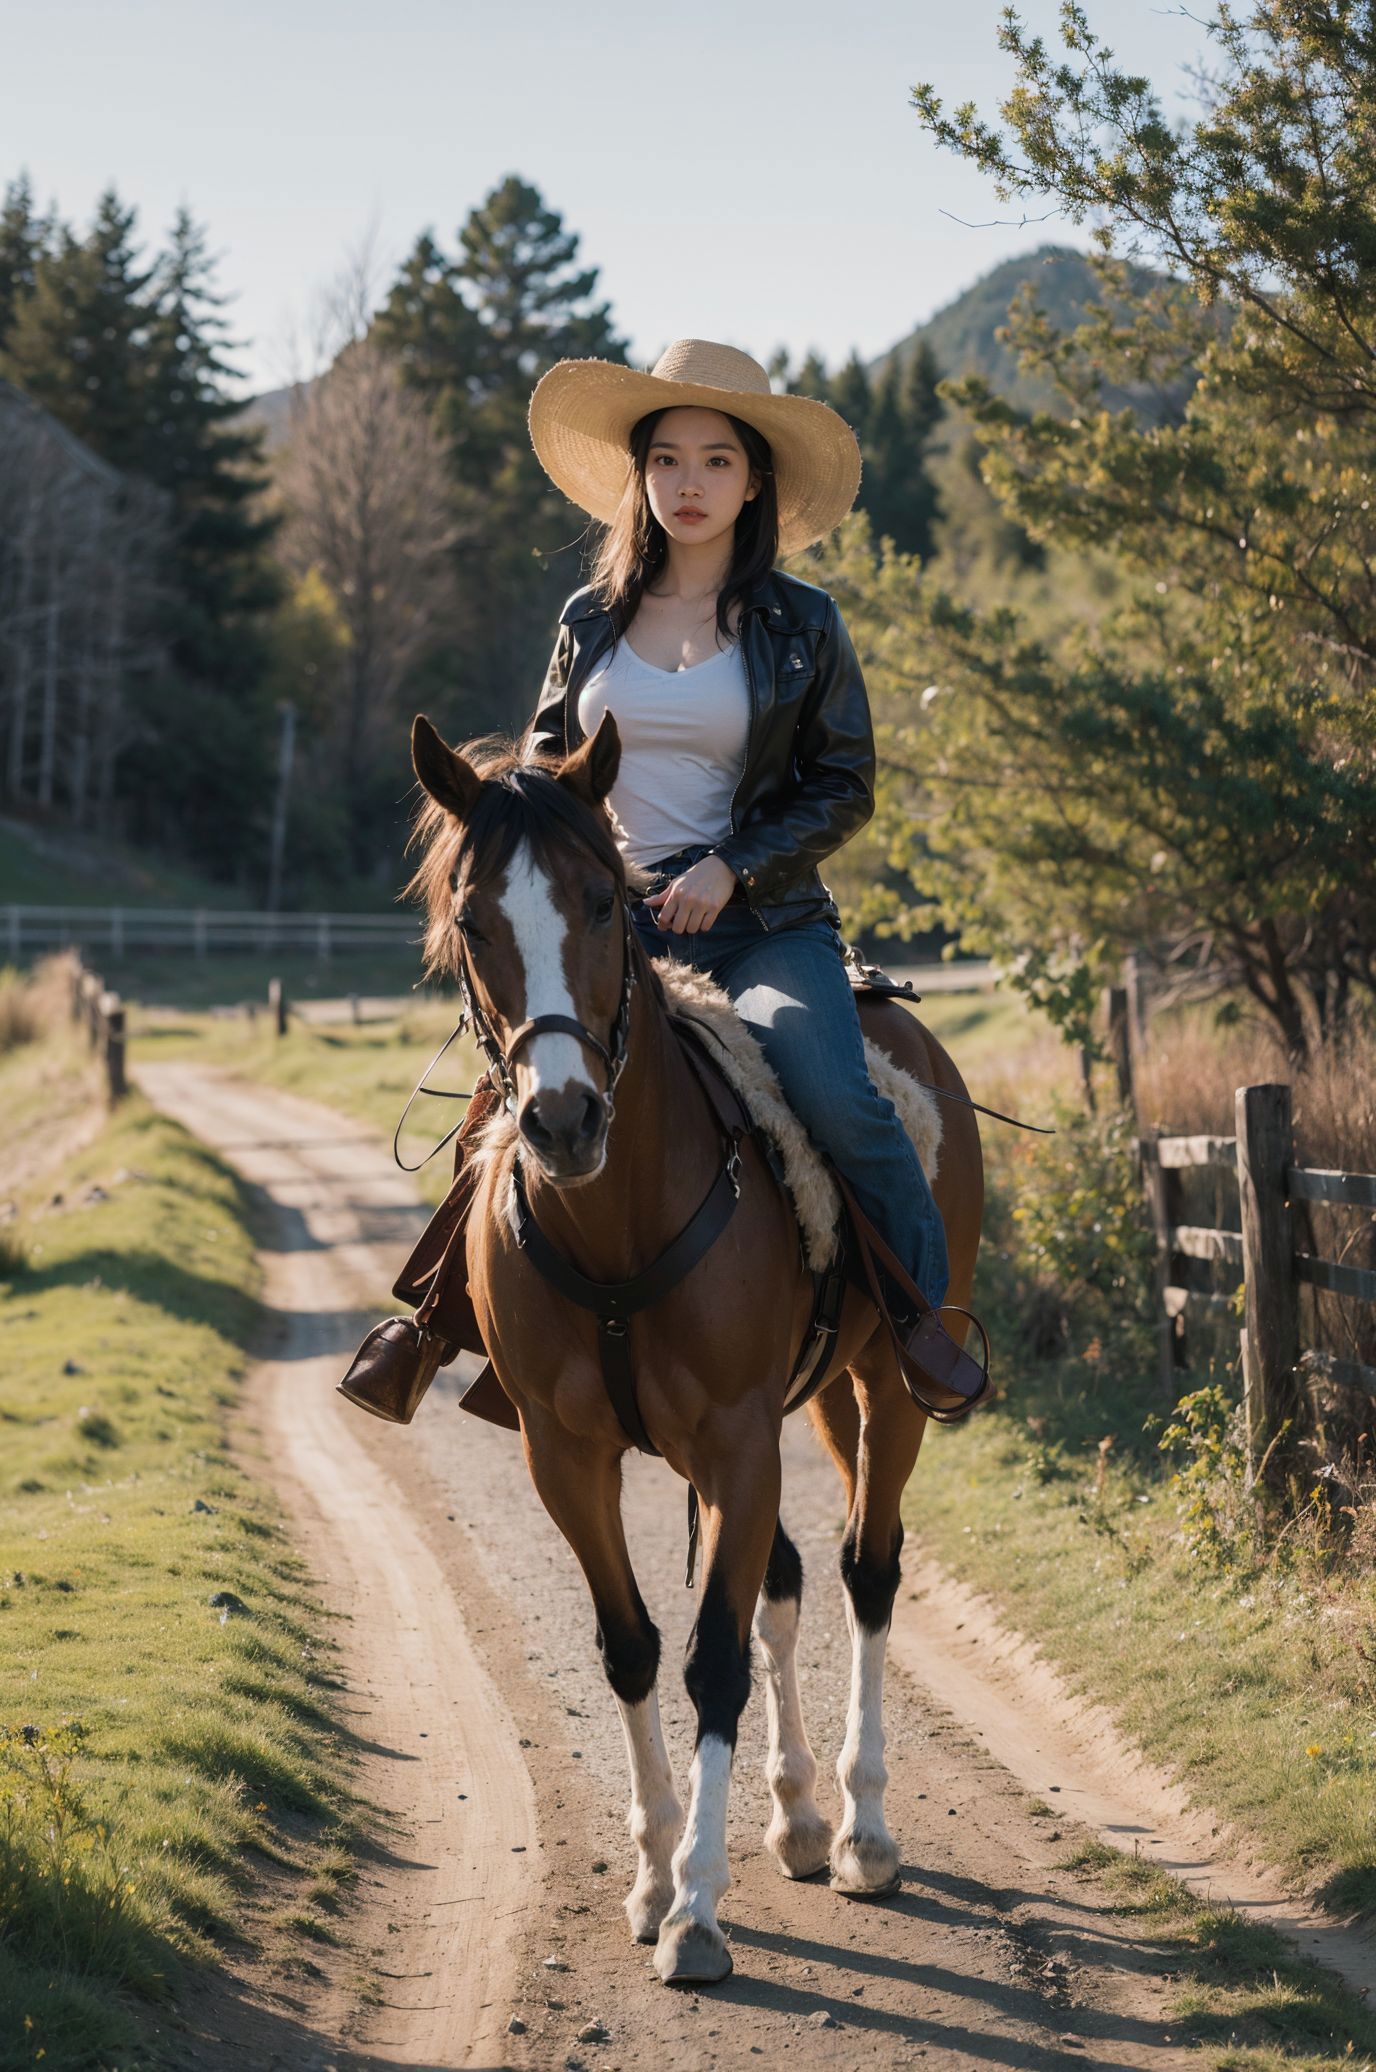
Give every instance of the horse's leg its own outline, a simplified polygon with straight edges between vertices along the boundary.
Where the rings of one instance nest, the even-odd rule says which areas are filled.
[[[917,1457],[926,1422],[904,1390],[889,1349],[873,1346],[852,1369],[860,1413],[858,1473],[840,1559],[852,1645],[852,1681],[846,1736],[837,1769],[843,1804],[841,1825],[831,1850],[832,1888],[848,1896],[877,1897],[898,1889],[900,1855],[886,1824],[883,1800],[888,1777],[884,1761],[883,1684],[887,1636],[900,1574],[901,1496]]]
[[[753,1609],[764,1579],[779,1504],[780,1466],[777,1429],[756,1418],[749,1427],[715,1428],[716,1450],[689,1464],[702,1506],[705,1557],[702,1597],[685,1661],[685,1682],[696,1711],[698,1726],[687,1822],[673,1861],[673,1905],[661,1924],[654,1963],[665,1984],[715,1983],[729,1974],[733,1963],[716,1918],[716,1905],[731,1882],[725,1845],[731,1768],[739,1720],[750,1691],[749,1639]]]
[[[637,1876],[624,1905],[635,1938],[653,1943],[674,1892],[670,1856],[684,1821],[661,1728],[657,1688],[661,1638],[646,1609],[631,1566],[620,1509],[621,1463],[619,1455],[575,1453],[565,1433],[541,1445],[537,1429],[534,1444],[528,1434],[526,1450],[533,1481],[549,1514],[568,1541],[587,1579],[596,1612],[598,1646],[608,1681],[618,1703],[627,1752],[631,1787],[628,1827],[638,1855]]]
[[[815,1802],[817,1766],[803,1720],[796,1662],[803,1576],[801,1557],[780,1523],[776,1524],[773,1542],[753,1626],[764,1657],[769,1749],[766,1771],[775,1809],[765,1841],[787,1878],[802,1879],[812,1875],[827,1865],[833,1831]]]

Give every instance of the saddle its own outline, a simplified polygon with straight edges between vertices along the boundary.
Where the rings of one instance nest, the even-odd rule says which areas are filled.
[[[484,1365],[462,1393],[461,1407],[507,1429],[519,1430],[519,1419],[487,1356],[466,1280],[466,1224],[480,1175],[470,1155],[476,1140],[504,1106],[490,1074],[481,1076],[455,1139],[453,1184],[406,1261],[392,1291],[396,1299],[414,1306],[414,1316],[388,1318],[368,1332],[338,1390],[348,1401],[388,1422],[409,1423],[439,1369],[465,1351],[484,1356]],[[944,1422],[962,1418],[987,1387],[988,1341],[977,1387],[971,1383],[976,1364],[959,1347],[873,1229],[834,1168],[809,1232],[800,1182],[805,1167],[776,1118],[766,1124],[766,1155],[798,1209],[803,1259],[814,1282],[811,1323],[785,1393],[785,1414],[807,1403],[825,1376],[847,1286],[853,1282],[873,1298],[888,1328],[909,1393],[928,1414]],[[721,1017],[704,1023],[699,1012],[719,990],[688,973],[688,998],[670,998],[674,1027],[721,1132],[723,1159],[718,1179],[684,1229],[651,1266],[628,1283],[589,1283],[546,1241],[529,1212],[517,1167],[515,1193],[518,1236],[540,1272],[567,1297],[596,1314],[604,1383],[626,1436],[642,1451],[656,1452],[639,1416],[627,1329],[628,1316],[662,1298],[706,1253],[729,1219],[738,1192],[739,1146],[746,1136],[761,1138],[759,1086],[741,1086],[739,1045],[733,1058]],[[923,1364],[916,1370],[885,1309],[875,1263],[875,1253],[923,1317]],[[857,994],[919,999],[910,985],[895,982],[850,951],[850,980]],[[935,1403],[921,1383],[929,1378],[962,1401],[957,1409]],[[940,1119],[924,1145],[924,1167],[933,1173]],[[721,995],[721,1002],[750,1050],[759,1050]],[[773,1076],[764,1067],[777,1107],[782,1105]],[[914,1092],[918,1083],[892,1068]]]

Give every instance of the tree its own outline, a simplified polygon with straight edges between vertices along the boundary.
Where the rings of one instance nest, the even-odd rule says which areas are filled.
[[[578,264],[579,240],[533,186],[511,174],[485,197],[460,228],[456,257],[445,256],[429,233],[417,243],[377,319],[376,334],[432,408],[451,457],[455,503],[465,543],[456,572],[460,621],[468,622],[452,661],[451,678],[466,695],[466,725],[521,724],[529,714],[548,656],[556,609],[580,578],[577,542],[585,523],[547,479],[530,444],[527,419],[530,392],[541,374],[563,357],[595,357],[625,363],[625,343],[612,328],[609,305],[597,299],[598,270]]]
[[[36,214],[30,181],[22,174],[7,186],[0,207],[0,352],[4,346],[20,306],[34,291],[39,260],[45,255],[54,227]]]
[[[930,556],[939,501],[929,465],[931,439],[943,413],[937,390],[939,375],[929,347],[921,340],[904,365],[891,357],[875,389],[868,427],[866,477],[862,482],[862,506],[869,514],[876,537],[889,536],[901,551]]]
[[[182,208],[151,282],[156,309],[149,327],[147,437],[141,473],[170,494],[177,530],[177,583],[183,608],[178,658],[191,675],[235,679],[257,670],[262,661],[253,643],[243,639],[245,619],[270,607],[276,594],[265,550],[277,522],[262,504],[267,485],[261,433],[242,424],[244,404],[227,390],[236,373],[221,311],[227,299],[214,288],[215,267],[202,230]]]
[[[1376,32],[1367,0],[1260,0],[1244,16],[1222,7],[1209,25],[1219,65],[1192,126],[1168,125],[1147,80],[1121,72],[1074,0],[1061,10],[1064,58],[1054,58],[1010,11],[999,38],[1018,69],[998,125],[966,105],[948,116],[929,85],[913,95],[924,127],[991,175],[1002,198],[1059,203],[1073,220],[1095,217],[1102,298],[1083,325],[1064,335],[1029,301],[1014,315],[1014,334],[1026,359],[1054,379],[1065,401],[1060,412],[1018,412],[976,380],[954,390],[985,442],[988,480],[1033,537],[1110,545],[1134,579],[1137,595],[1095,635],[1054,655],[1036,654],[1011,622],[922,618],[942,639],[955,695],[930,709],[970,715],[970,733],[945,745],[974,757],[989,726],[1003,756],[1027,717],[1018,812],[985,832],[1009,867],[988,881],[1026,887],[1024,950],[1103,959],[1123,931],[1099,935],[1104,891],[1131,857],[1139,886],[1130,917],[1172,959],[1214,948],[1214,977],[1242,982],[1296,1049],[1343,1019],[1353,992],[1376,985],[1372,675],[1376,653]],[[1111,383],[1172,392],[1158,423],[1104,402]],[[1005,929],[994,895],[957,901],[987,935]],[[1145,289],[1128,264],[1145,260],[1176,273]],[[958,836],[952,764],[939,826]],[[1030,683],[1047,714],[1041,722],[1019,693]],[[968,873],[987,866],[978,835],[966,860]],[[1030,793],[1057,801],[1045,814],[1026,806]]]
[[[147,451],[149,396],[147,350],[154,309],[149,291],[153,269],[140,264],[135,238],[135,211],[125,208],[112,188],[100,197],[90,234],[80,240],[64,227],[36,264],[32,289],[18,300],[0,361],[0,371],[120,472],[139,473]]]
[[[281,555],[297,582],[322,585],[339,628],[335,709],[316,724],[336,764],[345,797],[352,863],[360,871],[370,870],[378,853],[380,820],[405,790],[405,712],[399,699],[409,677],[444,632],[452,584],[448,555],[455,542],[447,453],[423,400],[405,385],[401,371],[375,335],[347,342],[325,376],[295,392],[289,441],[278,462],[276,484],[284,507]],[[298,606],[307,603],[311,591],[298,589]]]

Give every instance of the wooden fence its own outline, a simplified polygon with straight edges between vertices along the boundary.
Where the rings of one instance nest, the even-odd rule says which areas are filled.
[[[1304,1377],[1311,1375],[1376,1394],[1376,1368],[1300,1344],[1300,1286],[1308,1285],[1357,1302],[1376,1302],[1376,1271],[1321,1258],[1297,1249],[1293,1211],[1296,1201],[1376,1209],[1376,1175],[1298,1167],[1294,1164],[1290,1086],[1282,1083],[1241,1087],[1235,1092],[1235,1136],[1161,1136],[1139,1139],[1143,1176],[1157,1234],[1162,1320],[1160,1352],[1163,1384],[1172,1396],[1184,1354],[1184,1316],[1191,1300],[1232,1308],[1237,1287],[1243,1288],[1244,1322],[1240,1335],[1248,1446],[1254,1472],[1263,1473],[1287,1420],[1295,1414]],[[1239,1230],[1179,1222],[1182,1174],[1198,1167],[1235,1171],[1239,1194]]]
[[[324,961],[339,953],[393,948],[399,951],[417,942],[422,927],[419,917],[402,914],[294,913],[222,910],[55,906],[10,904],[0,907],[0,941],[10,962],[18,963],[26,953],[72,947],[118,961],[134,950],[188,952],[200,959],[223,952],[258,955],[298,951]]]
[[[108,1097],[113,1106],[127,1093],[127,1022],[125,1006],[119,994],[105,987],[103,978],[87,969],[78,953],[71,958],[69,973],[72,1020],[85,1027],[91,1049],[97,1052],[105,1073]]]

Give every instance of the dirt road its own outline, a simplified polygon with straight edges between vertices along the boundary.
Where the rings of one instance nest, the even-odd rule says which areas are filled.
[[[145,1067],[144,1088],[263,1191],[268,1289],[282,1344],[255,1381],[248,1414],[328,1602],[349,1615],[342,1650],[359,1788],[380,1810],[384,1845],[367,1867],[351,1956],[281,2014],[268,1988],[240,1993],[216,2065],[511,2067],[733,2068],[788,2057],[802,2067],[1166,2067],[1185,2060],[1190,2037],[1166,2015],[1162,1952],[1137,1936],[1090,1881],[1058,1869],[1079,1831],[1061,1815],[1037,1816],[1025,1785],[899,1667],[920,1646],[910,1623],[891,1655],[887,1708],[890,1821],[904,1854],[902,1894],[881,1906],[848,1904],[822,1883],[786,1884],[764,1854],[763,1704],[752,1700],[742,1726],[731,1808],[732,1887],[721,1908],[737,1970],[723,1987],[680,1995],[659,1986],[620,1911],[632,1866],[621,1734],[593,1647],[592,1616],[582,1580],[530,1488],[516,1439],[458,1413],[444,1375],[408,1431],[373,1424],[332,1392],[423,1216],[380,1143],[329,1111],[189,1064]],[[836,1811],[832,1766],[844,1732],[848,1648],[836,1558],[842,1520],[835,1476],[800,1418],[786,1426],[784,1517],[807,1566],[800,1662],[809,1729],[823,1772],[822,1804]],[[632,1457],[627,1469],[626,1522],[642,1590],[665,1635],[665,1730],[681,1786],[692,1750],[692,1719],[678,1670],[696,1599],[683,1589],[683,1488],[660,1463]],[[381,1985],[382,2005],[359,2000],[359,1966]]]

